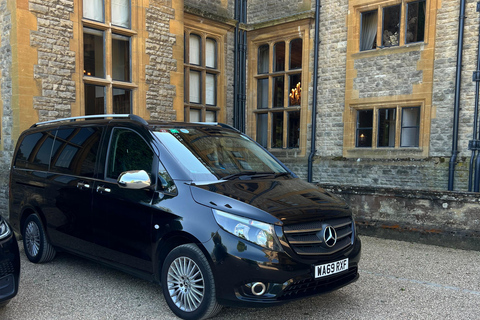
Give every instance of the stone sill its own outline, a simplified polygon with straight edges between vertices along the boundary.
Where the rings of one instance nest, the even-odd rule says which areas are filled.
[[[398,53],[402,53],[414,51],[420,51],[425,49],[425,47],[428,47],[428,43],[424,42],[416,42],[418,43],[413,43],[401,46],[387,47],[383,47],[369,50],[361,51],[351,54],[351,57],[355,59],[366,58],[380,56],[393,54]]]

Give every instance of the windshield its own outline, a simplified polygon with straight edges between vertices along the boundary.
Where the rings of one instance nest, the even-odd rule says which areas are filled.
[[[191,173],[195,180],[229,179],[240,177],[244,175],[279,174],[286,174],[287,172],[275,159],[247,137],[243,135],[212,126],[206,128],[160,129],[154,133],[176,159],[180,163]]]

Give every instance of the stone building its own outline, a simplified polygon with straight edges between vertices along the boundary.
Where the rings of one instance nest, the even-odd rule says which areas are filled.
[[[474,135],[475,84],[471,74],[476,70],[479,18],[474,0],[142,0],[0,0],[0,103],[1,107],[0,182],[3,187],[8,184],[8,170],[17,136],[35,122],[64,117],[98,114],[135,113],[147,119],[186,121],[216,121],[230,124],[249,134],[302,177],[327,186],[354,187],[357,193],[364,188],[378,187],[411,190],[446,190],[465,191],[476,188],[469,180],[471,152],[469,140],[479,140]],[[8,191],[2,187],[0,198],[1,214],[6,215]],[[463,62],[457,66],[457,50],[463,47]],[[465,18],[460,20],[462,4],[465,4]],[[463,42],[459,42],[459,29],[463,30]],[[458,116],[458,127],[454,123],[456,108]]]

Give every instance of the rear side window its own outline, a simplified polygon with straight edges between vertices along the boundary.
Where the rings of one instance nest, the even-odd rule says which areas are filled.
[[[136,132],[126,129],[114,129],[111,140],[108,158],[107,177],[113,179],[117,179],[122,172],[133,170],[145,170],[149,175],[152,171],[153,158],[154,154],[152,150],[149,146]]]
[[[30,169],[44,171],[48,171],[49,162],[54,140],[54,131],[44,132],[34,133],[26,136],[22,141],[17,153],[15,161],[15,165],[17,168]]]
[[[51,171],[54,172],[89,177],[93,177],[97,160],[102,131],[102,127],[83,127],[81,128],[62,128],[58,130],[54,146],[54,150],[52,160]]]

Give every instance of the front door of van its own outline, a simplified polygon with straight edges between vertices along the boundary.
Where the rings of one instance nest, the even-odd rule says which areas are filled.
[[[144,170],[152,176],[154,153],[144,139],[136,132],[130,129],[116,128],[112,130],[109,144],[109,148],[107,152],[105,178],[101,181],[97,181],[94,187],[93,198],[93,209],[95,217],[95,231],[97,244],[105,248],[101,258],[120,263],[126,267],[134,268],[142,271],[151,272],[152,264],[152,243],[151,239],[152,229],[152,216],[154,209],[151,204],[154,193],[154,188],[137,190],[122,188],[117,184],[117,179],[120,173],[131,170]]]

